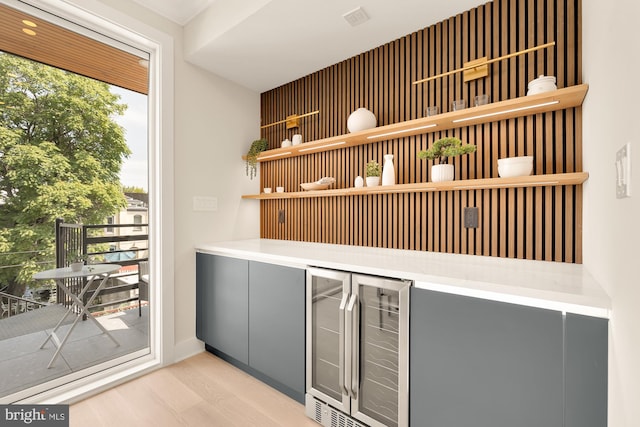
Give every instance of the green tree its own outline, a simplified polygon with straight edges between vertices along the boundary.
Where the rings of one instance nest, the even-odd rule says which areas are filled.
[[[146,194],[146,192],[142,187],[130,186],[123,186],[123,192],[126,193],[139,193]]]
[[[43,269],[39,262],[54,259],[55,218],[63,218],[65,222],[84,223],[100,223],[126,205],[119,177],[122,162],[130,153],[124,138],[124,131],[113,118],[124,113],[126,105],[119,103],[120,96],[111,93],[107,84],[28,60],[0,52],[0,255],[0,288],[8,284],[10,293],[19,294],[30,280],[33,273]],[[23,268],[5,268],[12,265],[23,265]]]

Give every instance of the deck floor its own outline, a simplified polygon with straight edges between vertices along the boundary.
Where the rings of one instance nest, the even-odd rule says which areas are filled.
[[[57,322],[65,314],[63,310],[54,315],[55,308],[49,313],[40,313],[42,323],[38,329],[34,316],[24,318],[24,325],[19,325],[21,317],[30,313],[14,316],[10,319],[2,319],[0,323],[7,321],[17,323],[21,334],[0,340],[0,397],[4,397],[19,391],[63,376],[132,352],[147,348],[149,344],[149,324],[148,307],[143,307],[142,316],[138,316],[137,308],[97,317],[98,321],[113,335],[120,345],[118,346],[91,321],[79,321],[55,362],[50,369],[46,367],[56,351],[55,346],[49,341],[43,349],[39,348]],[[58,336],[62,339],[71,325],[67,324],[60,327]]]

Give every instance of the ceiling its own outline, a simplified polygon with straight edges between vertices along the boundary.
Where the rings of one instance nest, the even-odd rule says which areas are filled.
[[[264,92],[421,29],[482,4],[487,0],[238,0],[132,0],[184,27],[185,41],[184,49],[187,61],[253,90]],[[343,18],[344,14],[361,6],[370,20],[353,27]]]
[[[46,20],[0,4],[0,51],[9,53],[33,60],[144,94],[148,93],[148,63],[140,57],[129,52],[60,26]]]

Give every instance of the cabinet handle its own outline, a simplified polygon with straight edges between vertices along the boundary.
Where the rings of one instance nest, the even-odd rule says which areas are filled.
[[[350,383],[350,394],[353,400],[358,398],[359,374],[359,313],[358,296],[354,293],[350,298],[347,310],[351,330],[349,339],[350,346],[349,357],[351,368],[347,378]]]
[[[349,395],[348,389],[345,385],[345,342],[346,338],[345,335],[345,315],[347,303],[349,295],[348,293],[343,292],[342,297],[339,308],[339,332],[340,336],[339,343],[339,387],[343,395]]]

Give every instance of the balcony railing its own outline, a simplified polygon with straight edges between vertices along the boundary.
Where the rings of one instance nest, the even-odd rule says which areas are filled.
[[[48,304],[29,299],[15,296],[4,292],[0,292],[0,318],[7,318],[17,314],[35,310],[36,309],[46,306]]]
[[[134,296],[131,291],[139,288],[139,262],[148,261],[148,224],[94,224],[90,225],[74,224],[67,224],[59,219],[56,223],[56,267],[65,267],[74,262],[76,256],[81,255],[86,264],[117,264],[123,266],[122,270],[112,276],[108,285],[101,292],[92,306],[91,311],[105,310],[110,307],[118,307],[136,300],[140,306],[139,294]],[[86,278],[67,279],[66,285],[74,294],[78,294],[86,282]],[[57,295],[57,302],[69,307],[72,303],[71,299],[61,290]],[[85,303],[92,296],[93,292],[89,290],[84,296]]]

